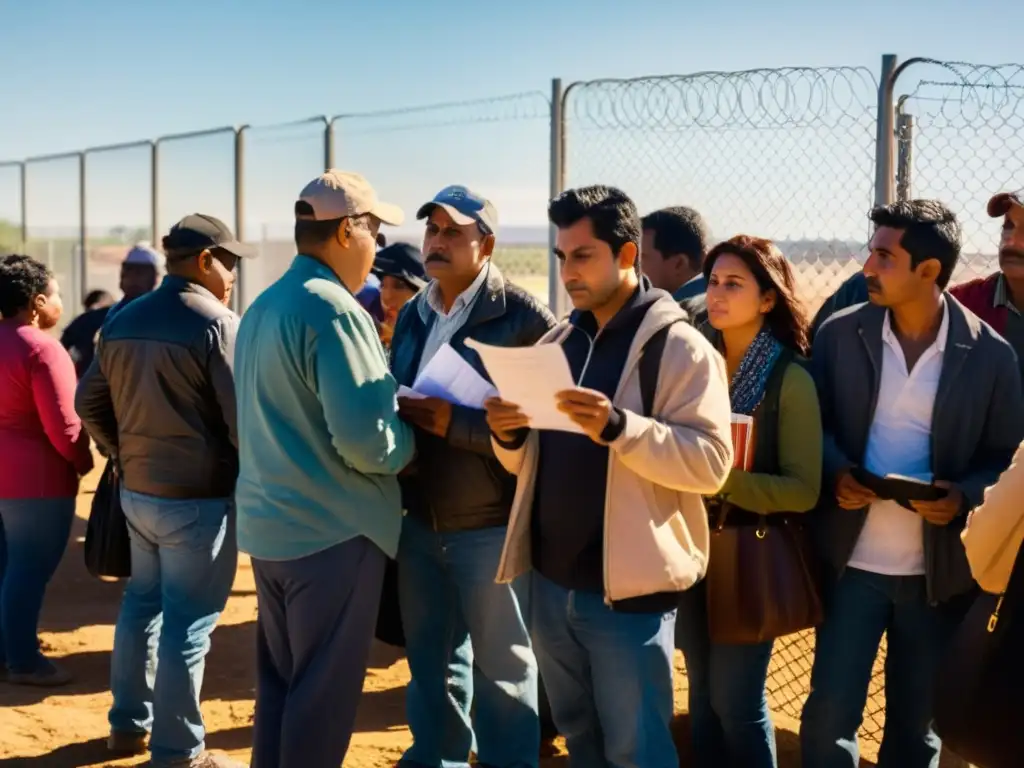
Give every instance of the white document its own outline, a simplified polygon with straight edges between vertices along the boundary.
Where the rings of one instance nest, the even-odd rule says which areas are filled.
[[[403,385],[399,385],[397,392],[397,396],[400,398],[417,399],[425,399],[427,396]]]
[[[437,397],[459,405],[482,410],[484,400],[497,395],[497,390],[454,350],[450,344],[445,343],[430,360],[415,380],[412,389],[422,397]],[[406,396],[400,391],[398,396]]]
[[[583,433],[582,429],[565,414],[557,409],[556,393],[576,387],[561,345],[553,343],[524,347],[502,347],[483,344],[468,338],[466,344],[479,354],[502,399],[517,406],[529,419],[531,428]]]

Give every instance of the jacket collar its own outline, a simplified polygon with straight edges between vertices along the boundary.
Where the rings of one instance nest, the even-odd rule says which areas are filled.
[[[222,303],[214,294],[204,287],[197,283],[176,275],[166,274],[163,279],[160,287],[178,293],[185,292],[194,293],[210,299],[219,303]]]
[[[981,321],[974,315],[966,310],[955,297],[946,292],[944,296],[949,329],[945,347],[941,374],[933,412],[937,414],[944,412],[939,408],[955,388],[955,382],[969,353],[979,341],[981,334]],[[875,371],[875,390],[880,386],[880,368],[882,357],[882,336],[888,309],[869,303],[863,306],[858,313],[859,333],[867,346]]]
[[[485,267],[486,273],[483,283],[477,291],[463,328],[469,328],[504,315],[507,307],[504,278],[496,265],[492,261]],[[418,316],[423,325],[429,327],[436,321],[436,316],[427,299],[427,291],[432,290],[429,284],[413,300],[419,304],[415,307]]]

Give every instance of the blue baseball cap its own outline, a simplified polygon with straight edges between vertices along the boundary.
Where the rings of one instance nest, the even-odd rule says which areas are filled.
[[[484,234],[496,234],[498,225],[498,216],[496,208],[489,200],[461,185],[450,185],[438,192],[433,199],[420,207],[417,213],[417,219],[424,219],[430,216],[435,207],[442,207],[456,224],[464,226],[475,222]]]

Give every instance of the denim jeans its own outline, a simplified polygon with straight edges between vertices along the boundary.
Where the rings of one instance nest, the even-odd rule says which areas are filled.
[[[940,740],[932,728],[933,679],[941,655],[974,596],[969,594],[943,605],[929,605],[924,576],[886,576],[848,567],[827,597],[825,619],[817,631],[811,690],[803,711],[800,737],[804,768],[856,768],[859,763],[857,732],[861,724],[874,662],[884,633],[888,638],[885,668],[886,720],[877,768],[939,768]]]
[[[232,499],[179,500],[162,499],[121,489],[121,499],[131,538],[132,576],[127,584],[116,626],[111,667],[111,688],[114,702],[109,714],[110,727],[117,732],[152,732],[150,746],[153,766],[195,757],[204,750],[205,731],[199,704],[206,655],[210,647],[210,636],[229,596],[237,565],[234,505]]]
[[[539,760],[540,729],[537,708],[537,666],[519,597],[512,585],[494,583],[506,531],[504,527],[438,534],[419,521],[405,517],[398,552],[398,588],[411,680],[407,690],[407,718],[414,741],[399,764],[411,768],[465,768],[471,751],[475,751],[479,765],[495,768],[536,768]]]
[[[566,590],[535,572],[532,576],[531,610],[536,651],[555,723],[566,740],[571,768],[678,768],[678,758],[670,729],[673,712],[673,648],[676,610],[664,613],[617,613],[605,604],[601,594]]]
[[[31,674],[37,670],[40,659],[37,631],[40,612],[46,588],[62,558],[68,542],[75,506],[75,498],[47,498],[18,500],[0,499],[0,671],[5,666],[12,672]]]
[[[684,653],[689,687],[689,708],[693,746],[697,768],[774,768],[777,764],[775,734],[764,687],[774,642],[745,645],[712,643],[708,628],[706,588],[702,582],[681,595],[676,626],[676,646]]]

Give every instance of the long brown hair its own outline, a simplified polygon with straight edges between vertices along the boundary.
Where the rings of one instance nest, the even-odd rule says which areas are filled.
[[[714,264],[720,256],[727,254],[734,255],[742,260],[754,276],[762,293],[772,289],[776,295],[775,305],[765,317],[765,322],[776,339],[783,345],[802,355],[806,355],[809,348],[809,323],[803,304],[797,297],[795,276],[790,264],[781,251],[771,240],[744,235],[738,235],[716,245],[708,254],[703,265],[703,272],[706,279],[710,279]]]

